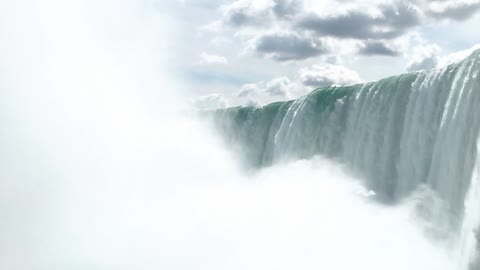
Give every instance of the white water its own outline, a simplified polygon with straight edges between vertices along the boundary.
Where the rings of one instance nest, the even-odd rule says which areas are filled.
[[[180,116],[178,92],[156,65],[162,58],[160,46],[165,37],[155,36],[164,20],[135,1],[88,1],[73,3],[53,1],[20,1],[1,3],[0,46],[0,117],[1,123],[0,152],[0,269],[25,270],[50,269],[307,269],[457,269],[450,241],[432,240],[425,234],[421,222],[416,218],[415,197],[398,206],[381,206],[369,200],[370,193],[341,166],[322,158],[283,164],[251,174],[243,173],[232,156],[202,124]]]
[[[479,162],[480,153],[477,153],[477,161],[472,175],[471,186],[467,194],[465,201],[465,217],[463,222],[456,252],[457,262],[457,269],[468,269],[469,266],[472,269],[478,269],[480,266],[479,245],[478,241],[480,238],[479,230],[480,222],[480,160]],[[480,139],[477,143],[477,151],[480,150]]]

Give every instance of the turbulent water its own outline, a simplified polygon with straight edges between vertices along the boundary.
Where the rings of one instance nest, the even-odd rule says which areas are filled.
[[[480,164],[477,158],[479,149],[480,105],[480,51],[476,51],[464,60],[442,69],[406,74],[364,84],[344,87],[333,86],[316,90],[304,97],[292,101],[275,103],[262,107],[239,107],[217,110],[213,115],[215,123],[229,143],[241,153],[249,166],[264,167],[290,160],[309,158],[316,155],[322,155],[345,164],[357,175],[365,180],[366,186],[377,194],[376,198],[383,203],[394,204],[415,196],[428,193],[417,205],[418,214],[432,224],[429,230],[436,238],[453,237],[457,239],[455,256],[459,256],[457,269],[466,269],[469,261],[474,259],[476,241],[475,233],[479,224],[480,204],[478,171]]]

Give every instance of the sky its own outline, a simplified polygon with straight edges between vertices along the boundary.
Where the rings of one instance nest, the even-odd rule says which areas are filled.
[[[468,53],[479,43],[480,15],[480,0],[415,0],[409,1],[385,0],[178,0],[168,3],[154,2],[157,8],[166,10],[172,21],[170,33],[173,40],[169,55],[170,72],[182,85],[196,108],[205,109],[242,105],[263,105],[272,102],[297,98],[319,87],[334,85],[346,85],[376,80],[398,74],[441,67]]]

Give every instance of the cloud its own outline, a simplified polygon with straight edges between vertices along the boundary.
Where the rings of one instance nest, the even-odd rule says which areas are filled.
[[[303,85],[315,88],[328,86],[335,85],[349,85],[362,82],[359,76],[356,72],[345,67],[340,65],[332,64],[326,64],[324,65],[314,65],[310,67],[306,67],[299,70],[298,75],[300,81]]]
[[[222,95],[212,95],[199,98],[196,102],[196,107],[204,109],[217,108],[223,107],[227,104],[249,106],[254,106],[265,105],[274,102],[296,99],[307,94],[315,88],[336,85],[351,85],[362,81],[356,72],[340,65],[328,63],[324,65],[315,65],[303,68],[298,71],[297,77],[293,80],[287,77],[278,77],[265,82],[260,82],[244,84],[239,91],[235,95],[230,97],[228,103]]]
[[[392,5],[382,5],[378,7],[378,15],[370,12],[355,10],[350,10],[345,13],[333,14],[335,15],[322,16],[313,13],[305,16],[299,20],[296,24],[297,29],[300,29],[312,31],[319,35],[326,36],[324,35],[340,38],[350,38],[366,40],[367,39],[392,39],[400,36],[404,34],[411,28],[417,26],[421,23],[421,14],[415,6],[406,4],[402,2]]]
[[[462,21],[466,20],[470,18],[477,13],[480,9],[480,1],[474,0],[466,0],[462,1],[432,1],[428,4],[428,8],[426,9],[425,13],[432,18],[440,20],[445,19],[449,19],[453,20]]]
[[[480,50],[480,44],[477,44],[468,49],[452,53],[444,57],[440,58],[437,64],[437,68],[441,68],[446,66],[460,61],[464,59],[477,50]]]
[[[286,77],[280,77],[282,78],[277,78],[270,81],[266,84],[265,92],[270,96],[274,96],[289,98],[291,95],[290,91],[291,93],[292,84],[290,80]]]
[[[411,60],[407,66],[407,71],[414,71],[430,69],[437,68],[442,68],[455,63],[462,61],[470,55],[475,51],[480,49],[480,44],[476,44],[470,48],[460,51],[454,52],[442,57],[440,55],[441,50],[439,46],[434,44],[417,47],[415,53]]]
[[[256,55],[282,62],[287,61],[298,61],[316,57],[326,53],[331,46],[326,46],[325,39],[331,44],[355,43],[352,50],[347,46],[335,46],[335,52],[349,54],[358,54],[366,56],[400,56],[404,53],[400,48],[392,47],[391,42],[412,33],[412,30],[429,22],[441,19],[460,20],[466,20],[480,10],[480,0],[414,0],[410,1],[394,0],[381,0],[370,2],[359,0],[350,1],[338,0],[326,0],[319,3],[313,1],[293,0],[237,0],[229,2],[221,7],[221,19],[208,26],[218,29],[225,25],[235,31],[234,38],[241,37],[239,43],[247,45],[247,50],[255,51]]]
[[[203,109],[222,108],[231,105],[235,106],[239,105],[248,106],[261,106],[275,102],[296,99],[307,94],[315,88],[324,87],[334,85],[350,85],[362,82],[359,76],[356,72],[338,64],[333,64],[327,63],[323,65],[314,65],[309,67],[305,67],[299,70],[294,80],[287,77],[277,77],[267,81],[243,84],[237,93],[228,97],[228,101],[223,95],[215,94],[201,97],[195,100],[194,105],[196,108]]]
[[[272,19],[270,10],[273,8],[274,4],[273,2],[264,0],[257,1],[251,0],[237,0],[230,4],[224,5],[220,8],[222,15],[221,22],[228,26],[235,27],[256,26],[269,25]]]
[[[297,0],[238,0],[228,4],[223,5],[220,9],[222,15],[221,22],[225,25],[236,28],[245,27],[269,26],[276,18],[284,20],[284,19],[288,20],[303,10],[303,1]]]
[[[307,36],[302,36],[296,33],[271,33],[262,35],[253,40],[253,45],[251,48],[256,54],[268,57],[276,61],[284,61],[301,60],[320,55],[326,53],[328,50],[328,46],[324,40]]]
[[[378,41],[367,41],[362,44],[360,49],[358,52],[363,55],[374,56],[372,55],[388,56],[395,57],[400,55],[402,54],[398,51],[392,48],[384,42]]]
[[[287,77],[278,77],[266,82],[249,83],[242,86],[242,87],[236,96],[237,102],[244,105],[263,105],[275,102],[295,99],[303,95],[307,94],[309,90],[296,82],[291,80]]]
[[[211,95],[201,96],[194,100],[192,100],[192,104],[194,108],[202,110],[207,110],[221,108],[225,108],[229,105],[226,99],[223,95],[219,94],[209,94]]]
[[[249,98],[261,96],[268,97],[276,97],[281,99],[285,99],[290,98],[290,91],[292,87],[292,82],[286,77],[278,77],[280,78],[275,78],[265,83],[266,82],[251,83],[243,85],[237,96],[241,98]]]
[[[407,70],[410,71],[415,71],[426,70],[435,68],[438,62],[438,57],[435,55],[430,55],[412,62],[407,65]]]
[[[278,17],[280,18],[284,18],[288,19],[299,13],[303,10],[303,1],[295,0],[274,0],[274,5],[272,9],[273,13]]]
[[[440,49],[437,45],[431,44],[417,47],[411,60],[407,65],[407,71],[413,71],[426,70],[435,68],[439,60]]]
[[[222,56],[215,55],[209,54],[205,52],[200,53],[200,57],[202,61],[202,63],[211,64],[227,64],[228,62],[226,58]]]

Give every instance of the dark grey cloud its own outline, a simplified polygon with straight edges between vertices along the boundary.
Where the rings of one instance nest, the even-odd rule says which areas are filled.
[[[416,27],[424,23],[443,19],[458,20],[465,20],[471,17],[480,10],[480,0],[414,0],[410,1],[394,0],[375,5],[375,11],[359,8],[347,10],[341,13],[334,11],[329,15],[310,13],[305,9],[303,0],[272,0],[261,5],[253,0],[238,0],[222,6],[222,24],[235,28],[249,27],[249,30],[258,30],[249,33],[253,35],[259,35],[250,47],[258,55],[278,61],[292,61],[308,59],[324,54],[329,50],[322,40],[337,40],[341,39],[354,40],[363,45],[358,48],[357,53],[361,55],[372,56],[380,55],[394,57],[399,56],[403,53],[389,45],[392,41],[402,37]],[[283,27],[288,33],[265,34],[270,29],[277,29]],[[356,1],[335,0],[352,3],[351,8],[356,5]]]
[[[326,53],[328,50],[326,44],[322,40],[309,37],[310,36],[301,36],[295,33],[274,33],[261,36],[254,41],[253,50],[258,54],[263,55],[278,61],[282,61],[301,60],[320,55]]]
[[[299,20],[296,24],[297,29],[309,30],[321,35],[325,35],[340,38],[369,39],[392,39],[403,35],[407,30],[420,24],[421,22],[421,15],[415,7],[402,3],[394,5],[383,5],[379,7],[382,16],[374,16],[363,11],[352,10],[347,13],[334,16],[330,16],[322,17],[316,14],[309,14]]]
[[[476,2],[459,2],[445,5],[445,7],[440,10],[429,9],[425,12],[428,16],[438,20],[447,19],[455,20],[459,21],[463,21],[468,19],[475,15],[480,9],[480,1]],[[446,2],[445,0],[440,2]],[[435,1],[438,2],[440,1]]]
[[[222,6],[223,16],[222,20],[225,25],[238,28],[248,26],[268,26],[276,19],[289,20],[297,14],[303,11],[303,1],[295,0],[272,0],[272,6],[268,5],[263,8],[255,8],[252,2],[235,1],[229,5]]]
[[[389,56],[394,57],[399,56],[402,54],[400,52],[389,47],[385,42],[377,41],[366,41],[362,46],[358,52],[359,52],[359,54],[371,56],[377,55],[382,56]]]
[[[303,10],[303,1],[295,0],[274,0],[274,5],[272,9],[273,12],[277,17],[282,18],[290,18],[297,14]]]
[[[226,10],[224,14],[223,20],[225,24],[235,27],[251,26],[268,25],[270,22],[270,20],[267,15],[268,14],[255,12],[248,6],[244,6],[242,7],[232,7]]]

